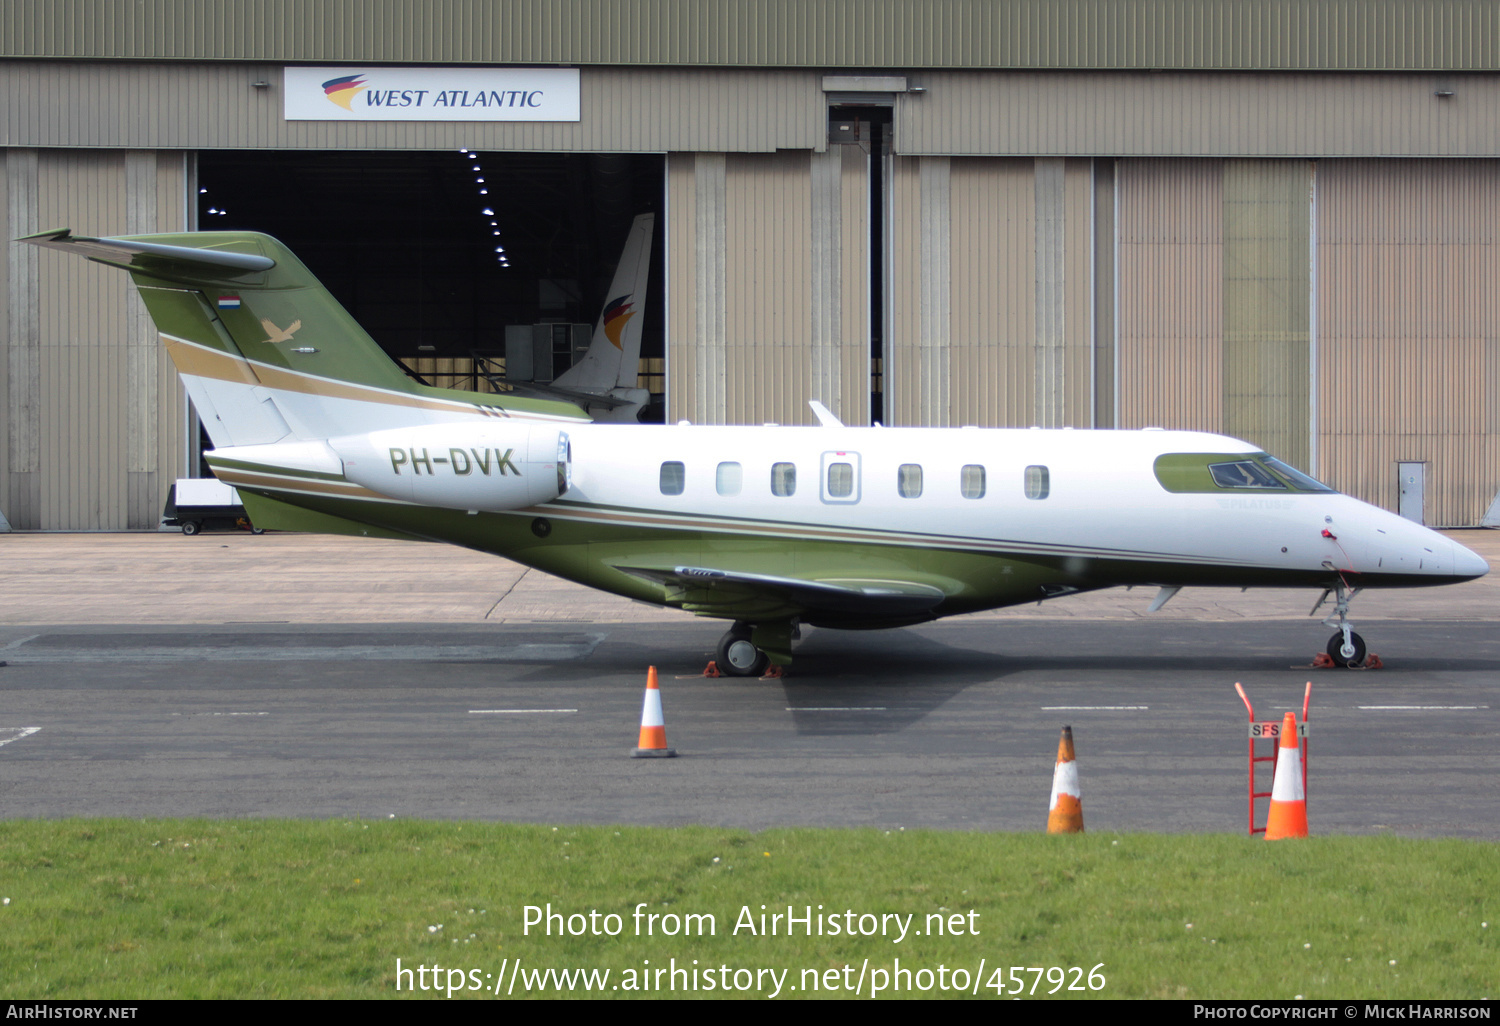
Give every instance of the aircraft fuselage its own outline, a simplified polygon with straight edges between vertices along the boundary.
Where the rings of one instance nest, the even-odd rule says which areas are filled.
[[[360,450],[360,467],[376,463],[380,476],[361,481],[382,491],[356,497],[287,495],[298,504],[395,531],[494,552],[594,587],[715,616],[744,620],[791,616],[831,626],[870,627],[924,620],[1116,585],[1188,586],[1409,587],[1453,582],[1486,573],[1485,561],[1434,531],[1304,479],[1273,472],[1253,446],[1222,436],[1193,432],[897,428],[548,425],[570,449],[561,496],[506,509],[467,509],[518,485],[515,473],[480,473],[479,458],[509,451],[494,441],[501,426],[452,424],[383,430]],[[689,576],[665,583],[639,573],[682,568],[774,578],[935,589],[942,599],[924,610],[804,609],[770,595],[710,595]],[[555,476],[553,433],[538,443],[532,427],[529,464],[513,451],[504,470]],[[348,442],[329,442],[348,461]],[[268,482],[239,478],[240,489]]]

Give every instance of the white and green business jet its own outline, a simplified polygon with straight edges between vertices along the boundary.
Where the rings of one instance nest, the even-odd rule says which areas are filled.
[[[1155,610],[1185,585],[1300,586],[1336,595],[1328,654],[1344,666],[1362,663],[1366,648],[1347,620],[1349,601],[1360,588],[1421,586],[1463,581],[1488,573],[1484,559],[1430,530],[1346,496],[1234,438],[1193,432],[886,428],[848,428],[816,403],[820,427],[626,426],[593,423],[577,404],[433,388],[407,378],[287,248],[265,235],[238,232],[84,239],[61,229],[28,237],[35,244],[74,252],[130,272],[216,448],[206,457],[219,478],[236,486],[256,526],[447,542],[494,553],[595,588],[734,622],[718,645],[718,665],[745,676],[788,661],[799,624],[852,629],[890,627],[1117,585],[1156,585]]]

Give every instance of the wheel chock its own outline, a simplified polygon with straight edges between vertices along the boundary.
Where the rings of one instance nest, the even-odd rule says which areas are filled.
[[[1383,661],[1375,653],[1370,653],[1360,668],[1367,670],[1375,670],[1383,668]]]
[[[1305,668],[1323,669],[1336,668],[1337,664],[1326,652],[1318,652],[1311,663]]]
[[[701,676],[705,678],[719,678],[724,676],[717,666],[717,662],[711,659],[708,663]]]
[[[767,669],[760,679],[771,679],[784,678],[786,675],[786,669],[780,665],[772,663],[768,665]]]

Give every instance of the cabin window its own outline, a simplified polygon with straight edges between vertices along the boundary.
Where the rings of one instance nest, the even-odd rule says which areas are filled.
[[[796,488],[796,469],[795,464],[788,462],[778,462],[773,465],[771,472],[771,488],[773,495],[784,497],[794,495]]]
[[[1247,460],[1234,462],[1210,464],[1209,470],[1215,484],[1222,488],[1245,489],[1285,490],[1286,486],[1267,470],[1256,462]]]
[[[903,464],[898,467],[898,494],[904,498],[917,498],[921,496],[923,489],[923,471],[921,466],[916,464]]]
[[[983,465],[966,465],[962,467],[960,484],[962,497],[968,499],[980,499],[986,494],[986,472]]]
[[[685,484],[685,465],[675,460],[661,463],[659,483],[661,494],[671,496],[680,495],[684,492]]]
[[[852,495],[854,487],[854,473],[852,464],[841,462],[827,464],[827,485],[829,498],[847,498]]]
[[[1050,492],[1050,475],[1047,467],[1039,465],[1026,466],[1024,480],[1025,496],[1029,499],[1038,500],[1047,498]]]
[[[722,462],[717,465],[716,476],[716,489],[718,494],[722,496],[734,496],[740,493],[742,485],[742,468],[739,462]]]
[[[846,451],[831,451],[822,453],[820,459],[820,500],[826,503],[857,503],[860,499],[860,457],[858,453]]]

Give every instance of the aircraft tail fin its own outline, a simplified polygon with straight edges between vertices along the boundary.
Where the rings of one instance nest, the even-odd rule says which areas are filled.
[[[412,379],[384,352],[285,245],[268,236],[249,232],[211,232],[96,238],[77,236],[62,228],[22,239],[129,271],[216,448],[324,438],[406,423],[425,423],[457,413],[474,414],[476,395],[426,386]],[[489,406],[522,409],[553,416],[581,418],[581,411],[569,403],[483,396]]]
[[[589,349],[582,359],[552,383],[560,388],[606,394],[615,389],[636,389],[638,375],[644,308],[646,299],[655,214],[645,213],[634,219],[611,284],[604,309],[596,325]]]

